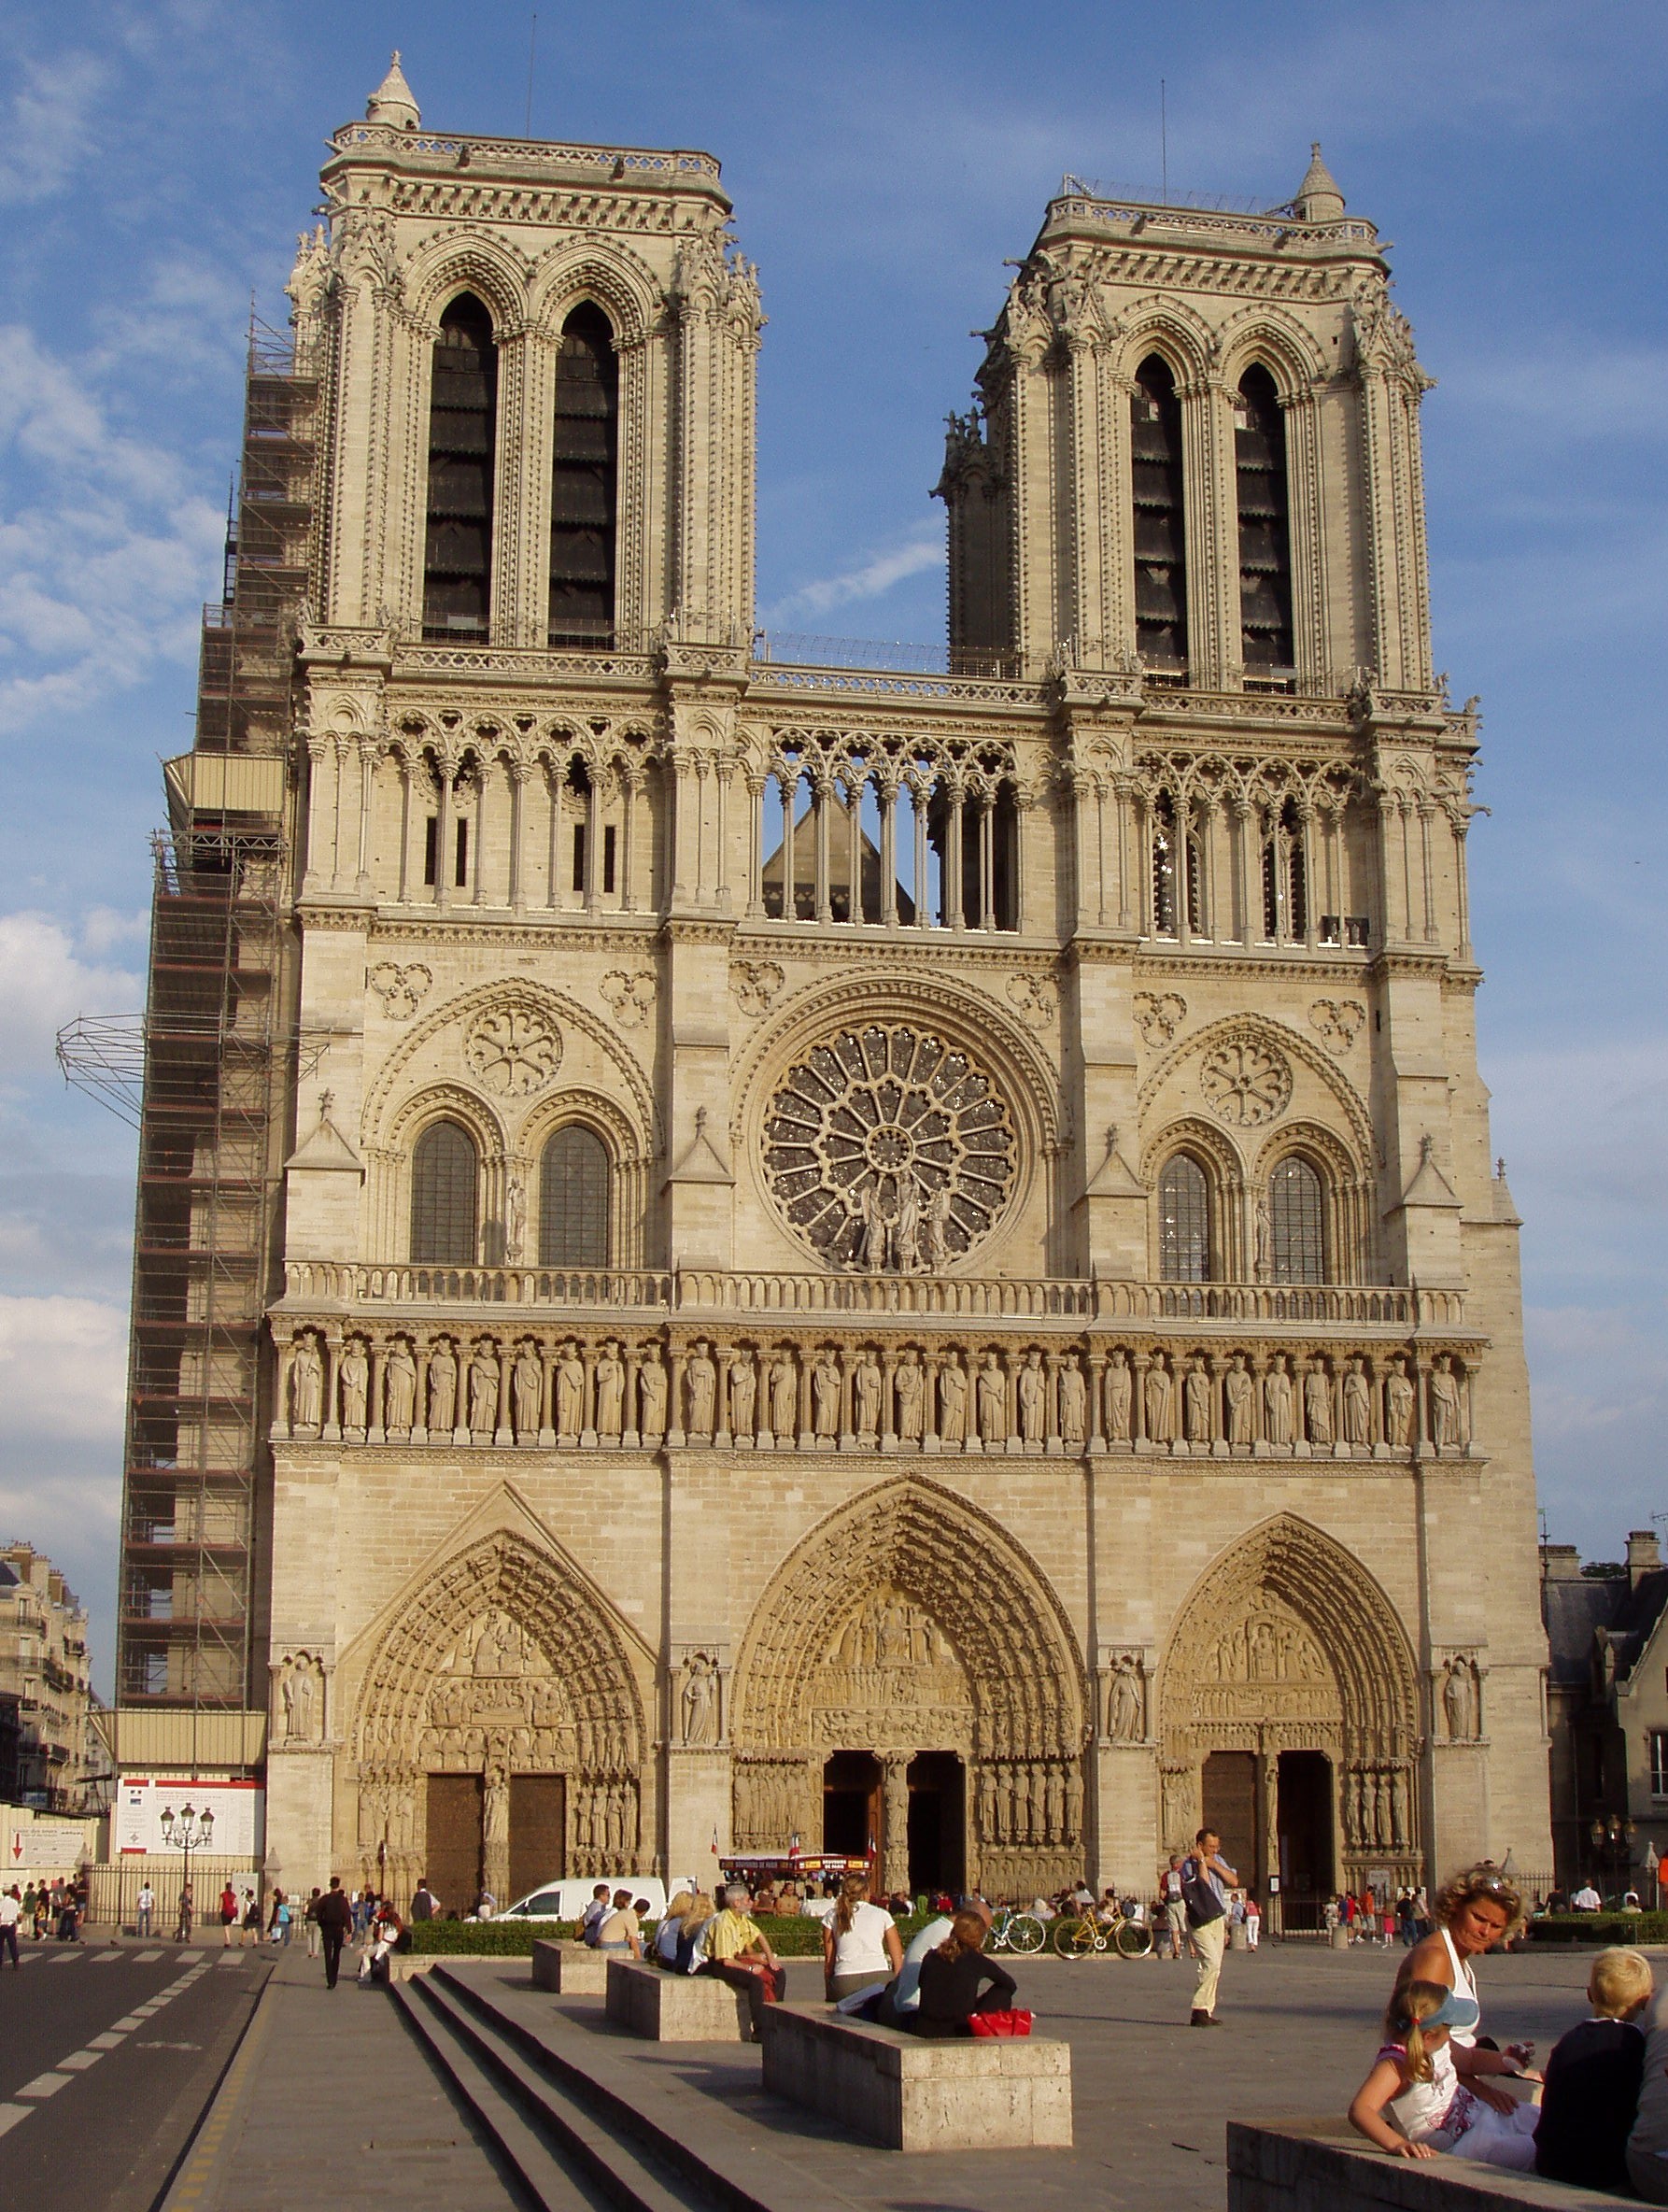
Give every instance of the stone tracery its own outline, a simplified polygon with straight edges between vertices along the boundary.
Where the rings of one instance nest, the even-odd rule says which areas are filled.
[[[987,1236],[1006,1201],[1015,1171],[1015,1141],[1007,1104],[972,1056],[924,1029],[902,1024],[873,1023],[818,1046],[792,1069],[773,1099],[766,1129],[766,1163],[773,1195],[792,1226],[826,1261],[870,1272],[931,1270],[966,1255]]]

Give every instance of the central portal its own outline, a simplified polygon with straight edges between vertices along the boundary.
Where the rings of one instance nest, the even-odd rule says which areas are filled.
[[[883,1850],[883,1772],[880,1761],[870,1751],[837,1751],[825,1762],[823,1795],[823,1851],[855,1857],[873,1855],[877,1861]]]
[[[964,1769],[960,1758],[953,1752],[919,1752],[908,1767],[908,1847],[909,1884],[912,1895],[930,1894],[942,1891],[959,1896],[966,1885]]]

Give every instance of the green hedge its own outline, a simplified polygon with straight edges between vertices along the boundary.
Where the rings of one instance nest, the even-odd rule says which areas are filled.
[[[1529,1933],[1532,1942],[1553,1944],[1634,1945],[1668,1943],[1668,1910],[1635,1912],[1603,1912],[1548,1916],[1529,1922]]]
[[[530,1956],[535,1940],[571,1940],[575,1933],[574,1923],[504,1919],[486,1921],[434,1920],[411,1925],[412,1950],[415,1955]],[[822,1957],[822,1922],[813,1916],[798,1914],[790,1916],[760,1916],[757,1922],[776,1953],[785,1958]],[[906,1945],[926,1921],[920,1917],[898,1921],[899,1936]]]

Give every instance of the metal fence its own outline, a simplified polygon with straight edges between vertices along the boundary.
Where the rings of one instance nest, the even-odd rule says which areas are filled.
[[[151,1933],[167,1937],[177,1923],[181,1886],[185,1879],[184,1862],[177,1858],[136,1857],[88,1866],[90,1922],[135,1932],[138,1893],[148,1882],[156,1900]],[[267,1893],[259,1864],[247,1857],[193,1856],[189,1866],[194,1906],[194,1930],[199,1932],[207,1924],[219,1926],[219,1896],[228,1879],[237,1893],[241,1914],[245,1891],[252,1889],[264,1912]]]

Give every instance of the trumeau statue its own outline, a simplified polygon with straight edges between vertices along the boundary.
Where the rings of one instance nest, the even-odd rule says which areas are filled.
[[[1107,1431],[1110,1441],[1127,1444],[1131,1438],[1133,1375],[1124,1352],[1120,1348],[1114,1352],[1106,1372],[1105,1385]]]
[[[385,1372],[386,1425],[390,1435],[407,1435],[413,1425],[417,1382],[417,1365],[407,1340],[398,1338],[389,1352]]]
[[[293,1417],[296,1427],[316,1428],[321,1425],[324,1370],[316,1338],[308,1333],[296,1338],[292,1363]]]
[[[739,1354],[730,1362],[728,1372],[729,1405],[729,1427],[737,1439],[753,1436],[756,1397],[756,1383],[754,1365],[750,1357]]]
[[[454,1432],[458,1374],[457,1362],[448,1340],[441,1338],[431,1352],[429,1367],[429,1431],[433,1436],[449,1438]]]

